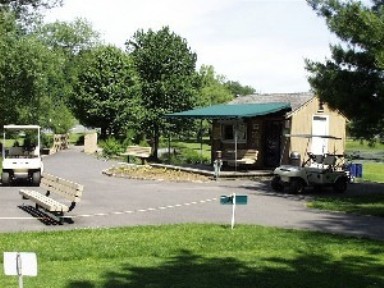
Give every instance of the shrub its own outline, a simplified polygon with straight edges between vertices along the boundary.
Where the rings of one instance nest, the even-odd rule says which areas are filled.
[[[123,151],[123,146],[121,145],[119,141],[112,137],[111,137],[104,140],[99,143],[100,147],[102,147],[103,151],[103,156],[108,157],[108,158],[113,156],[117,155]]]
[[[55,135],[51,134],[47,134],[43,133],[42,132],[41,137],[42,148],[51,148],[53,145],[54,141],[53,136]]]
[[[188,149],[181,149],[179,153],[172,155],[171,154],[170,163],[175,165],[186,164],[196,164],[205,163],[209,163],[210,160],[207,157],[203,156],[201,157],[200,153],[194,150]],[[168,154],[164,155],[168,160]]]

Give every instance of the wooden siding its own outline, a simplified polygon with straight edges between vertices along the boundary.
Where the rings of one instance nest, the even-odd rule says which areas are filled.
[[[290,134],[312,134],[312,120],[315,115],[323,116],[327,115],[329,118],[329,135],[330,135],[342,138],[342,140],[335,140],[329,139],[328,144],[328,151],[340,154],[344,153],[346,133],[346,119],[336,111],[330,110],[326,104],[323,105],[323,112],[319,111],[319,99],[316,97],[295,111],[290,116]],[[310,149],[310,139],[292,137],[290,140],[289,150],[285,154],[285,161],[287,161],[287,157],[292,151],[296,151],[300,153],[303,161],[306,156],[308,149]]]

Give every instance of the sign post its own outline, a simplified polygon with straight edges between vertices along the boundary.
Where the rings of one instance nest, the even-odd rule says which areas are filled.
[[[37,276],[37,258],[35,253],[31,252],[4,252],[4,274],[11,276],[18,276],[19,280],[19,288],[23,288],[23,276]]]
[[[225,205],[232,205],[232,210],[231,225],[231,229],[234,229],[235,221],[235,215],[236,205],[247,205],[248,200],[248,196],[246,195],[236,195],[236,193],[234,193],[230,196],[221,196],[220,200],[220,204]]]

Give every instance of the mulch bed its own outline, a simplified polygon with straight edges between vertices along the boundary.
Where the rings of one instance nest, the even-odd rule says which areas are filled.
[[[105,171],[103,173],[109,176],[125,178],[131,179],[150,180],[164,181],[179,182],[199,182],[199,183],[212,181],[211,177],[189,172],[178,170],[160,167],[155,167],[148,165],[121,165],[112,167]]]

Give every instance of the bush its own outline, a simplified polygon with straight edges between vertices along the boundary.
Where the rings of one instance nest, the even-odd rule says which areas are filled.
[[[99,144],[101,148],[102,146],[103,152],[103,156],[108,157],[108,158],[113,156],[117,155],[123,151],[123,147],[121,143],[119,141],[112,137],[110,137],[103,141],[102,140]]]
[[[202,156],[201,158],[200,153],[197,152],[197,151],[189,149],[181,149],[180,152],[174,155],[171,155],[170,162],[170,163],[174,165],[187,164],[192,164],[209,163],[210,161],[208,157]],[[166,158],[169,155],[165,155]]]
[[[41,137],[42,148],[52,148],[54,141],[53,136],[55,135],[51,134],[47,134],[43,133],[42,132]]]

